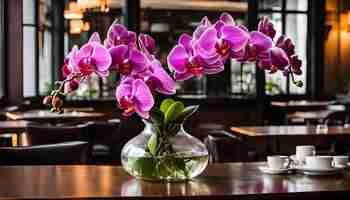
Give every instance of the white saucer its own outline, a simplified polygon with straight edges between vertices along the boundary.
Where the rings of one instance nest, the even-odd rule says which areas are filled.
[[[258,169],[264,173],[269,174],[285,174],[290,173],[293,171],[290,169],[286,169],[288,168],[282,169],[274,169],[270,168],[267,166],[261,166],[257,167],[260,168]]]
[[[346,167],[340,167],[341,166],[337,167],[324,169],[321,168],[319,169],[304,167],[297,167],[296,169],[300,172],[307,175],[329,175],[338,173],[343,172]]]

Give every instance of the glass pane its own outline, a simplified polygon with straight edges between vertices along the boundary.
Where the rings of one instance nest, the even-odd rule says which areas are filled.
[[[302,11],[307,11],[308,7],[308,0],[286,0],[286,8],[287,10]]]
[[[43,46],[39,48],[39,89],[40,95],[47,95],[50,90],[52,86],[52,70],[53,66],[52,65],[52,36],[51,32],[47,31],[45,31],[42,39],[43,41]],[[42,35],[42,33],[38,35]]]
[[[303,63],[302,68],[303,74],[300,76],[296,76],[297,81],[298,80],[302,80],[304,82],[304,86],[301,88],[295,86],[291,81],[290,84],[290,93],[295,94],[304,94],[306,91],[306,82],[307,66],[307,62],[306,58],[307,54],[307,15],[305,14],[287,14],[286,17],[286,34],[290,37],[291,37],[294,42],[296,47],[296,51]]]
[[[242,64],[234,60],[231,60],[231,93],[236,94],[245,94],[252,95],[256,94],[256,90],[255,71],[255,63],[248,63]]]
[[[267,70],[265,73],[266,81],[266,94],[273,95],[280,94],[284,94],[286,93],[287,83],[286,78],[284,77],[282,73],[278,72],[274,74],[270,74]],[[272,21],[276,30],[276,34],[275,39],[281,35],[282,35],[282,15],[279,13],[263,13],[259,14],[259,19],[263,16],[269,17]]]
[[[23,24],[35,24],[35,4],[36,0],[24,0],[23,3]]]
[[[282,0],[260,0],[258,1],[259,9],[262,10],[281,10],[282,8]]]
[[[35,96],[35,84],[36,80],[35,71],[35,64],[36,66],[35,59],[35,51],[36,47],[35,42],[35,37],[36,31],[34,27],[24,26],[23,29],[23,93],[24,97],[28,97]]]

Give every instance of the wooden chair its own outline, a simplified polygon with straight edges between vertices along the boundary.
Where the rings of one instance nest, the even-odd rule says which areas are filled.
[[[119,145],[120,141],[120,119],[111,119],[113,120],[104,121],[88,122],[88,127],[87,127],[89,139],[92,145],[91,160],[94,164],[103,163],[103,164],[108,163],[113,161],[117,161],[117,163],[120,163],[120,159],[118,159],[120,155],[114,155],[112,152],[112,148]]]
[[[88,142],[76,141],[71,142],[61,143],[56,144],[42,145],[26,147],[0,147],[0,165],[52,165],[75,164],[81,164],[86,163],[88,155],[88,148],[89,150]]]
[[[248,146],[239,138],[223,130],[218,130],[214,131],[209,132],[207,137],[204,141],[208,149],[209,153],[209,158],[210,162],[241,162],[248,161],[249,159],[248,152]]]
[[[44,124],[32,123],[27,126],[26,131],[26,132],[28,136],[28,141],[29,145],[37,145],[52,144],[71,141],[89,141],[87,133],[87,124],[66,125],[64,124],[59,125]]]
[[[329,126],[332,125],[341,125],[341,126],[349,122],[350,113],[347,111],[335,111],[331,113],[323,119],[322,123]]]

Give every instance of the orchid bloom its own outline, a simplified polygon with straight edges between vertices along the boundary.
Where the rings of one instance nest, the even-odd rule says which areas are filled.
[[[98,33],[94,33],[91,37],[88,43],[84,45],[77,51],[72,54],[68,65],[72,66],[72,72],[79,74],[83,77],[86,77],[94,73],[102,77],[106,77],[108,75],[109,71],[108,71],[112,61],[111,56],[106,48],[100,43],[101,41],[98,35]]]
[[[123,113],[124,116],[130,116],[135,112],[143,118],[149,118],[149,112],[154,104],[154,100],[151,92],[147,85],[140,79],[126,78],[121,83],[116,90],[116,97],[120,108],[124,110]]]
[[[109,29],[103,46],[97,33],[92,34],[88,42],[79,49],[75,46],[65,59],[62,74],[65,79],[59,89],[53,91],[56,98],[63,86],[65,93],[71,92],[77,88],[81,80],[88,77],[93,73],[103,77],[107,76],[110,71],[118,72],[121,76],[121,82],[116,91],[116,96],[119,106],[123,111],[123,116],[129,116],[136,113],[143,118],[148,118],[150,111],[154,105],[153,93],[157,92],[167,95],[176,94],[176,80],[186,80],[195,76],[200,76],[204,74],[215,74],[224,70],[224,63],[229,59],[235,59],[240,62],[256,62],[259,67],[272,73],[282,71],[284,75],[291,75],[293,82],[301,88],[303,82],[294,80],[294,75],[300,75],[302,62],[295,53],[295,46],[290,38],[281,35],[274,44],[276,32],[272,23],[268,18],[263,17],[258,25],[258,30],[250,32],[245,26],[236,24],[232,16],[227,13],[222,13],[218,21],[212,24],[207,17],[203,18],[192,35],[184,33],[180,36],[178,42],[170,52],[167,58],[169,69],[175,72],[175,77],[170,76],[155,55],[156,51],[156,42],[150,35],[140,34],[136,42],[136,33],[127,30],[125,26],[113,22]],[[61,111],[60,106],[55,104],[55,111]]]
[[[141,33],[138,38],[138,43],[141,51],[147,54],[149,54],[154,55],[156,52],[156,47],[155,40],[150,36],[146,34],[143,34]]]
[[[205,70],[205,63],[202,58],[198,55],[196,55],[192,45],[192,37],[185,33],[180,36],[178,44],[172,49],[167,58],[168,63],[169,67],[175,71],[176,72],[175,77],[176,80],[186,80],[194,76],[199,76],[203,74]]]
[[[249,39],[249,33],[248,33],[240,27],[235,25],[233,18],[228,13],[223,13],[218,21],[211,27],[205,30],[198,39],[195,45],[196,50],[201,57],[207,62],[209,61],[209,65],[213,63],[220,63],[222,66],[226,60],[230,55],[231,51],[237,52],[243,49],[246,45]]]
[[[146,70],[140,74],[135,74],[134,77],[137,77],[143,79],[144,81],[152,91],[156,91],[163,94],[167,95],[171,95],[176,93],[176,83],[165,70],[157,58],[149,61],[147,70]]]
[[[78,51],[78,47],[77,46],[73,46],[72,50],[66,55],[64,59],[64,63],[61,70],[62,72],[63,79],[64,78],[66,78],[72,74],[72,68],[69,64],[69,60],[70,60],[72,54],[74,54]]]
[[[105,39],[104,44],[108,49],[114,47],[121,45],[127,45],[133,47],[137,46],[136,45],[136,33],[131,31],[128,31],[126,27],[120,24],[117,24],[115,21],[110,27],[107,34],[107,38]]]
[[[138,73],[144,71],[146,68],[146,64],[147,62],[146,57],[142,52],[135,48],[129,48],[128,46],[124,45],[118,45],[120,46],[113,47],[109,49],[109,52],[112,58],[111,69],[112,70],[118,71],[121,75],[129,75],[133,73]]]
[[[274,39],[274,38],[276,34],[276,29],[275,31],[273,23],[269,20],[270,19],[264,16],[260,21],[258,25],[258,31],[263,33],[268,36],[272,39]]]

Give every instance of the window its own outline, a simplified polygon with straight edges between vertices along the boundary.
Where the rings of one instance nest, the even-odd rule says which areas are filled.
[[[4,84],[4,65],[5,67],[4,60],[4,51],[5,53],[4,46],[5,48],[4,39],[5,32],[4,29],[4,17],[5,19],[4,12],[4,0],[0,0],[0,98],[1,100],[4,96],[4,89],[5,91]]]
[[[56,44],[55,42],[54,34],[58,35],[61,34],[59,29],[55,27],[53,22],[56,16],[60,20],[62,20],[63,16],[57,16],[57,12],[53,8],[53,4],[61,5],[60,1],[52,0],[25,0],[23,3],[23,97],[31,97],[40,95],[45,96],[49,90],[50,91],[54,80],[55,74],[54,70],[59,64],[54,62],[54,59],[60,55],[52,52],[59,52],[57,43],[63,42],[56,37]],[[64,58],[60,59],[60,63]]]
[[[27,0],[23,2],[23,96],[26,97],[36,96],[36,67],[37,63],[36,58],[36,52],[37,46],[36,41],[36,33],[37,29],[36,24],[36,0]]]
[[[307,59],[307,49],[309,41],[308,38],[308,0],[263,0],[259,2],[259,11],[258,9],[259,16],[268,16],[273,22],[275,26],[277,32],[276,36],[278,37],[282,34],[288,35],[295,42],[296,50],[301,59],[303,63],[302,69],[304,73],[300,76],[296,76],[298,80],[302,80],[305,86],[301,88],[296,87],[288,77],[287,79],[280,73],[271,75],[267,72],[265,73],[266,81],[266,93],[271,95],[282,94],[299,94],[301,95],[306,93],[307,83],[306,76],[307,78],[307,68],[308,64]]]
[[[217,20],[222,12],[228,12],[234,17],[237,24],[247,24],[247,14],[248,4],[244,1],[204,1],[198,2],[193,0],[185,1],[155,1],[141,0],[141,31],[152,35],[157,41],[160,59],[165,67],[167,54],[176,43],[180,35],[185,32],[191,34],[204,16],[208,16],[211,21]],[[236,63],[227,61],[225,71],[217,75],[197,77],[182,82],[178,82],[177,94],[184,95],[201,95],[224,96],[233,93],[242,93],[249,90],[255,91],[255,79],[254,70],[252,71],[250,66],[246,65],[243,69],[242,66]],[[242,76],[242,71],[244,75]]]

